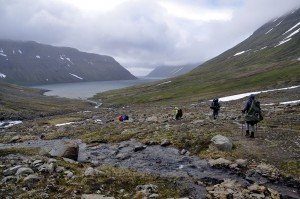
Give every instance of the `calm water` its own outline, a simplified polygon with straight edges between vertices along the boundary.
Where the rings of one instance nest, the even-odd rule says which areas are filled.
[[[45,93],[45,95],[51,96],[55,96],[71,98],[77,98],[86,99],[98,93],[106,91],[111,90],[137,85],[152,82],[160,80],[158,79],[139,79],[135,80],[130,80],[108,81],[100,81],[90,82],[68,83],[56,84],[33,86],[36,88],[40,88],[50,90],[50,91]]]

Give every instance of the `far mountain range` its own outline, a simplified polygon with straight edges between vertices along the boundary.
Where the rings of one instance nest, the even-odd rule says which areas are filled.
[[[23,41],[0,40],[0,80],[6,82],[27,85],[32,85],[58,83],[63,83],[89,81],[123,80],[136,79],[131,73],[122,66],[113,58],[109,56],[83,52],[73,48],[65,47],[58,47],[42,44],[32,41],[25,42]]]

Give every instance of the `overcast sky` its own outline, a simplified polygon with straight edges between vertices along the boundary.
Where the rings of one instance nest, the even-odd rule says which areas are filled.
[[[0,39],[30,40],[53,45],[75,47],[82,51],[92,52],[111,56],[135,75],[145,75],[155,67],[161,65],[175,65],[201,62],[213,57],[232,47],[252,34],[255,30],[268,21],[289,11],[300,7],[300,0],[167,0],[0,0]]]

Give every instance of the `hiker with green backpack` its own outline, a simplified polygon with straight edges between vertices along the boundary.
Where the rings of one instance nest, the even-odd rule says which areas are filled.
[[[263,120],[262,114],[261,113],[260,102],[256,100],[255,99],[255,95],[251,94],[243,110],[242,109],[242,113],[246,113],[245,117],[246,125],[247,123],[246,133],[246,137],[250,136],[250,138],[254,138],[255,129],[254,125]]]

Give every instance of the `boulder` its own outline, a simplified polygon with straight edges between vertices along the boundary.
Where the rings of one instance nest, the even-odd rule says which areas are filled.
[[[18,169],[22,167],[22,165],[18,165],[7,169],[3,171],[3,175],[5,176],[14,175]]]
[[[4,177],[1,182],[4,184],[10,183],[14,183],[17,182],[17,177],[13,176],[6,176],[8,177]]]
[[[233,144],[232,143],[227,137],[221,135],[218,135],[214,136],[211,140],[210,149],[216,149],[222,151],[231,151],[232,149]]]
[[[162,141],[160,145],[163,147],[169,146],[171,143],[170,141],[165,139],[165,140]]]
[[[22,141],[20,136],[13,136],[10,141],[10,143],[22,142],[20,141]]]
[[[79,145],[77,143],[73,142],[72,142],[63,141],[59,143],[49,152],[51,156],[58,157],[63,157],[68,158],[73,160],[77,160],[78,159]]]

